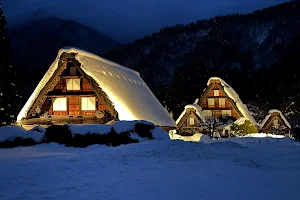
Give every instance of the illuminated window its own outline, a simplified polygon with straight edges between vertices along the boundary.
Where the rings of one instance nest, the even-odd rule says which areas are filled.
[[[67,79],[66,82],[67,86],[67,90],[80,90],[80,79]]]
[[[195,125],[195,121],[194,118],[189,118],[189,125]]]
[[[212,111],[210,110],[202,110],[202,112],[203,112],[205,116],[212,116]]]
[[[208,106],[214,106],[215,104],[214,98],[208,98]]]
[[[231,116],[231,110],[222,110],[221,113],[222,111],[222,116]]]
[[[219,96],[219,90],[214,90],[214,96]]]
[[[66,111],[67,109],[67,98],[56,98],[53,103],[53,111]]]
[[[219,107],[223,107],[224,109],[225,105],[226,99],[224,98],[219,98]]]
[[[95,99],[97,98],[93,97],[82,97],[81,102],[81,110],[96,110],[96,101]]]

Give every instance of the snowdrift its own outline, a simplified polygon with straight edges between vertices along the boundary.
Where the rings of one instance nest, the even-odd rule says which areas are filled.
[[[34,144],[55,142],[69,146],[82,147],[86,147],[93,144],[104,144],[116,146],[123,144],[142,142],[143,141],[152,139],[161,140],[169,140],[168,133],[160,128],[149,122],[141,120],[134,121],[117,121],[111,125],[107,124],[92,124],[84,125],[70,124],[62,126],[52,126],[45,128],[38,126],[28,131],[19,126],[9,126],[0,128],[0,143],[6,143],[6,145],[0,147],[13,147],[21,145],[28,146],[20,141],[27,139],[31,139],[35,142],[27,144],[29,146]],[[12,143],[18,138],[18,144]]]

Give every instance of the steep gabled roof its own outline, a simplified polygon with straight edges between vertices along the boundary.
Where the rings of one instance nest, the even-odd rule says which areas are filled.
[[[227,96],[232,100],[234,104],[233,106],[237,108],[238,112],[240,112],[243,116],[244,117],[248,119],[255,125],[257,125],[257,123],[246,106],[243,103],[239,97],[239,96],[232,87],[228,84],[222,79],[218,77],[211,77],[208,81],[207,86],[210,87],[212,82],[218,80],[221,84]]]
[[[176,121],[177,126],[178,125],[183,117],[185,116],[187,109],[191,108],[195,110],[197,115],[201,120],[205,121],[205,116],[201,110],[202,110],[200,106],[197,104],[188,104],[190,105],[186,105],[184,109],[184,110]]]
[[[274,113],[279,113],[280,116],[283,121],[287,127],[291,129],[291,125],[290,124],[284,116],[280,110],[275,109],[271,109],[268,113],[268,114],[260,124],[259,123],[260,128],[263,128],[266,124],[270,118],[273,112]]]
[[[60,58],[63,53],[76,53],[75,58],[80,64],[80,69],[94,80],[113,104],[114,108],[118,113],[118,118],[121,120],[146,120],[160,126],[177,127],[174,121],[165,110],[140,76],[138,72],[135,71],[113,62],[100,57],[91,53],[72,47],[67,47],[61,49],[58,53],[58,55],[32,94],[20,112],[17,119],[19,121],[22,119],[27,117],[29,111],[39,96],[44,87],[50,80],[58,69]]]

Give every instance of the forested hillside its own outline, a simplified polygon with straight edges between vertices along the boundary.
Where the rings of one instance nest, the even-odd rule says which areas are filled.
[[[139,71],[142,77],[154,92],[163,105],[167,105],[174,113],[176,118],[187,103],[191,103],[202,94],[210,76],[218,76],[224,79],[237,91],[244,103],[248,104],[250,108],[258,114],[264,114],[268,109],[277,108],[282,110],[291,119],[296,118],[296,113],[299,108],[300,74],[299,70],[300,62],[299,58],[300,52],[300,4],[298,0],[263,9],[246,15],[235,14],[226,16],[218,16],[212,19],[199,21],[185,25],[179,25],[163,28],[157,33],[147,36],[121,48],[110,52],[105,57]],[[262,117],[257,116],[258,120]]]

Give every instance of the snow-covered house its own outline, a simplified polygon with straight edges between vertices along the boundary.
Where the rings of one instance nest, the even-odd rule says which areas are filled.
[[[54,124],[77,123],[106,123],[112,120],[146,120],[162,127],[176,127],[175,121],[169,115],[137,72],[88,52],[75,48],[67,47],[60,50],[57,57],[48,70],[20,112],[17,119],[19,124]]]
[[[198,104],[194,103],[195,104],[190,104],[185,106],[184,110],[176,121],[177,127],[177,133],[184,136],[190,136],[195,134],[196,133],[202,133],[203,131],[203,127],[202,129],[201,124],[204,120],[205,122],[205,117],[202,111],[201,112],[201,108]]]
[[[274,109],[273,109],[269,111],[268,114],[260,124],[260,127],[263,132],[266,133],[280,134],[281,135],[290,136],[291,125],[290,124],[286,118],[284,116],[281,111]]]
[[[233,88],[222,79],[218,77],[213,77],[208,80],[207,87],[204,92],[199,99],[198,104],[202,109],[205,116],[214,116],[218,117],[223,116],[229,116],[235,119],[239,119],[239,118],[243,117],[251,121],[255,126],[257,123],[246,106],[243,103]]]
[[[207,87],[204,91],[200,98],[195,100],[194,104],[187,105],[182,113],[176,121],[177,127],[177,133],[181,135],[192,135],[195,133],[207,133],[206,127],[202,125],[205,124],[205,119],[214,116],[218,118],[222,116],[227,116],[233,120],[236,120],[242,118],[250,120],[255,126],[259,126],[255,120],[248,109],[243,103],[233,88],[220,78],[216,77],[213,77],[208,80]],[[215,130],[216,131],[223,135],[229,135],[230,129],[229,119],[226,123],[218,123],[218,124]]]

